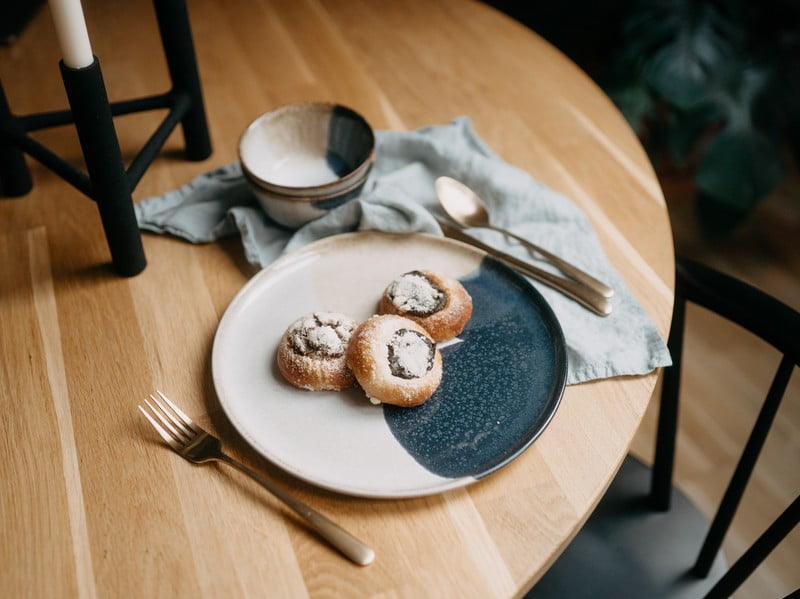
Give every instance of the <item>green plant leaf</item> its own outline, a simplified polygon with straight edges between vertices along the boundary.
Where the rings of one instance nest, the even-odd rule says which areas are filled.
[[[699,191],[740,212],[748,212],[783,178],[784,170],[779,150],[764,134],[757,130],[726,128],[717,135],[704,153],[698,165],[695,180]]]
[[[649,83],[659,96],[663,97],[669,103],[683,110],[689,110],[706,101],[705,80],[705,71],[699,63],[688,54],[672,44],[661,49],[647,62],[647,77]]]
[[[709,89],[709,95],[721,111],[728,126],[734,129],[748,129],[753,127],[752,114],[757,105],[759,98],[764,95],[774,77],[774,69],[761,65],[749,62],[741,57],[737,60],[731,60],[720,72]]]
[[[717,71],[735,54],[740,36],[737,29],[709,2],[699,2],[695,0],[673,0],[660,3],[645,3],[644,14],[639,16],[627,31],[631,35],[644,36],[640,43],[651,48],[646,60],[645,73],[648,82],[655,92],[671,104],[683,110],[689,110],[708,100],[707,86]],[[645,33],[647,27],[653,28],[651,32]]]

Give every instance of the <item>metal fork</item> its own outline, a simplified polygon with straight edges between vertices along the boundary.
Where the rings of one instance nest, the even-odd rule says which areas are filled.
[[[318,533],[343,554],[358,565],[369,565],[374,559],[374,552],[371,548],[318,512],[287,493],[246,466],[226,455],[222,450],[220,440],[197,425],[181,410],[161,392],[157,391],[159,398],[151,394],[150,401],[144,400],[150,411],[139,405],[139,409],[167,444],[176,452],[189,461],[198,464],[213,461],[222,462],[232,466],[250,477],[296,513]]]

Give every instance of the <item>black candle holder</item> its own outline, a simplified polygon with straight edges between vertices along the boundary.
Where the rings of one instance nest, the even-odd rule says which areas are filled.
[[[121,276],[133,276],[145,269],[146,261],[133,207],[132,192],[175,127],[180,124],[183,130],[186,159],[203,160],[211,154],[211,146],[187,10],[184,0],[153,0],[172,87],[167,93],[125,101],[109,103],[98,59],[85,68],[71,68],[59,63],[70,110],[24,115],[13,115],[0,83],[0,191],[7,197],[23,196],[32,189],[32,181],[23,153],[27,153],[97,203],[115,271]],[[114,116],[166,108],[168,113],[126,170],[113,121]],[[76,126],[88,176],[29,136],[29,132],[71,123]]]

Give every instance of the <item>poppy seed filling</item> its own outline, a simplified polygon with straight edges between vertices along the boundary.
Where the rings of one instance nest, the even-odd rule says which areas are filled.
[[[305,318],[292,329],[289,336],[290,345],[295,353],[305,356],[317,356],[327,358],[337,358],[343,356],[353,331],[353,325],[342,320],[338,315],[331,313],[314,313],[311,317]]]
[[[435,352],[435,346],[432,341],[419,332],[407,329],[398,329],[388,343],[388,360],[391,373],[397,377],[405,379],[421,378],[433,367]]]
[[[392,282],[387,290],[389,298],[394,306],[401,312],[423,317],[433,314],[444,308],[447,298],[445,291],[420,271],[410,271]]]

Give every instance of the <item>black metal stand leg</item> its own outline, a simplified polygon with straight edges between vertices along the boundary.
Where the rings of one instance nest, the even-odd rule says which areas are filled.
[[[20,116],[13,115],[0,85],[0,193],[9,196],[25,195],[33,186],[23,154],[23,150],[97,202],[115,271],[122,276],[134,276],[145,268],[146,262],[131,193],[173,129],[180,122],[184,136],[186,159],[202,160],[210,156],[212,150],[185,0],[153,0],[159,29],[173,88],[167,93],[109,105],[108,99],[98,60],[85,68],[73,69],[61,64],[61,71],[71,110]],[[114,125],[112,116],[168,107],[169,112],[126,171]],[[88,177],[29,136],[28,132],[70,123],[75,124],[86,164]]]
[[[94,62],[87,67],[78,69],[69,68],[60,62],[62,76],[91,183],[91,196],[97,203],[115,270],[122,276],[133,276],[145,269],[146,261],[134,211],[131,193],[115,129],[99,62],[95,56]]]
[[[191,160],[202,160],[210,156],[212,151],[191,32],[188,14],[184,0],[154,0],[154,5],[169,72],[173,85],[173,93],[189,96],[191,105],[181,122],[185,143],[186,157]]]
[[[32,182],[30,173],[23,154],[12,138],[14,133],[24,134],[24,129],[21,124],[11,112],[1,83],[0,85],[0,194],[9,197],[16,197],[25,195],[32,189]]]

